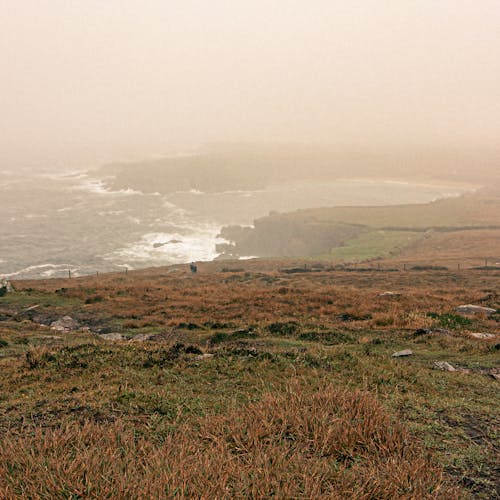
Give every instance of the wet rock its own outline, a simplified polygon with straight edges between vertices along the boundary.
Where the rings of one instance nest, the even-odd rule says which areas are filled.
[[[435,361],[434,364],[435,368],[445,371],[453,372],[456,371],[455,367],[454,367],[449,363],[445,361]]]
[[[392,354],[392,357],[402,357],[409,356],[413,354],[413,351],[409,349],[407,349],[405,350],[399,351]]]
[[[456,308],[455,312],[459,314],[466,315],[484,314],[489,316],[496,313],[496,309],[475,305],[469,304],[461,305]]]

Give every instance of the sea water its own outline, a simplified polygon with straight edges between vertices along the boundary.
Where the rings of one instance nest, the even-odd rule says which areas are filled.
[[[282,212],[311,207],[353,205],[376,205],[422,203],[442,197],[460,195],[466,188],[432,184],[364,179],[344,179],[327,182],[309,181],[270,186],[266,189],[253,191],[227,191],[219,193],[205,193],[195,190],[167,194],[145,193],[132,189],[114,191],[106,188],[105,179],[97,179],[82,171],[53,172],[49,170],[36,172],[0,170],[0,277],[13,278],[41,278],[66,276],[71,269],[72,276],[214,259],[217,255],[215,249],[221,227],[228,224],[252,225],[253,219],[267,215],[271,211]]]

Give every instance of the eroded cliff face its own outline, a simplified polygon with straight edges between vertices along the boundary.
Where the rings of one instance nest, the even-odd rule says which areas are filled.
[[[366,230],[362,225],[318,222],[310,218],[299,216],[295,214],[274,214],[267,217],[256,220],[254,227],[228,226],[222,229],[220,236],[230,243],[217,244],[217,251],[224,257],[258,256],[262,257],[285,256],[289,257],[312,256],[329,252],[332,248],[340,246],[346,241]]]

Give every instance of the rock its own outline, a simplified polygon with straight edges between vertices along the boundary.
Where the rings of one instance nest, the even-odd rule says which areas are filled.
[[[392,354],[392,357],[400,357],[409,356],[413,354],[412,350],[408,349],[400,351],[399,351]]]
[[[415,330],[414,335],[415,336],[417,336],[431,334],[446,334],[444,335],[450,334],[449,330],[444,329],[440,328],[432,329],[427,329],[422,328]]]
[[[397,297],[401,296],[401,293],[397,292],[387,291],[380,294],[379,293],[379,297]]]
[[[172,333],[168,332],[159,332],[161,333],[138,334],[131,338],[129,342],[157,342],[168,341],[172,340]]]
[[[497,335],[489,333],[470,332],[469,335],[475,338],[482,339],[490,339],[495,337]]]
[[[174,239],[172,239],[166,242],[158,242],[153,244],[154,249],[155,248],[159,248],[168,244],[177,244],[182,243],[182,240]]]
[[[500,369],[498,368],[492,368],[489,372],[490,375],[495,379],[499,381],[500,381]]]
[[[193,359],[199,361],[200,361],[209,359],[213,357],[214,355],[215,354],[207,353],[203,353],[205,354],[198,355]]]
[[[99,337],[104,340],[109,341],[115,341],[126,340],[126,337],[120,333],[108,333],[104,334],[98,334],[98,338]]]
[[[64,332],[68,332],[73,330],[77,330],[79,327],[79,323],[69,316],[64,316],[64,317],[51,323],[50,326],[52,330]]]
[[[154,340],[155,334],[138,334],[136,335],[130,339],[130,342],[142,342],[147,341]]]
[[[452,366],[452,365],[447,362],[443,361],[436,361],[435,363],[434,361],[434,366],[438,369],[445,371],[453,372],[457,370]]]
[[[469,304],[465,304],[467,305],[462,305],[458,306],[455,310],[458,314],[466,315],[483,314],[488,315],[488,316],[496,313],[496,309],[475,305]]]

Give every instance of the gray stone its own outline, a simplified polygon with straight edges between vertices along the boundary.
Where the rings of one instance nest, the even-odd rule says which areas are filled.
[[[130,339],[130,342],[142,342],[147,341],[154,340],[155,334],[138,334],[136,335]]]
[[[79,329],[79,323],[69,316],[65,316],[58,320],[51,323],[50,326],[52,330],[63,332],[67,332]]]
[[[468,304],[458,306],[455,310],[458,314],[467,315],[481,314],[490,315],[496,313],[496,309],[476,305]]]
[[[392,357],[400,357],[409,356],[413,354],[412,350],[408,349],[400,351],[399,351],[392,354]]]
[[[449,363],[445,361],[436,361],[435,363],[434,361],[434,366],[438,369],[445,371],[453,372],[457,370]]]
[[[469,335],[475,338],[482,339],[490,339],[495,337],[495,334],[489,333],[471,332],[470,331]]]
[[[127,339],[120,333],[108,333],[106,334],[98,334],[98,337],[104,340],[109,341],[119,341]]]
[[[207,353],[203,353],[205,354],[198,355],[193,359],[198,360],[200,361],[209,359],[213,357],[214,355],[215,354]]]

